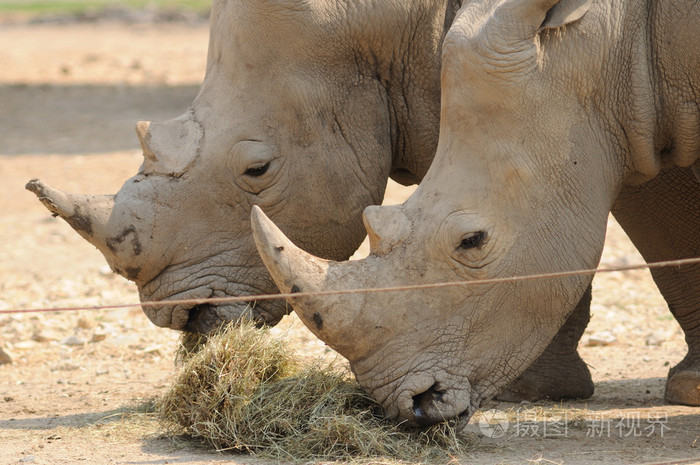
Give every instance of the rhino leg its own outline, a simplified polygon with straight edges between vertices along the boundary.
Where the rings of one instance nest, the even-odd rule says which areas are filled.
[[[499,400],[509,402],[534,401],[545,399],[556,400],[586,398],[592,396],[594,388],[590,372],[587,366],[577,352],[578,343],[590,319],[591,286],[589,286],[578,304],[565,323],[538,359],[522,374],[495,397]]]
[[[644,185],[624,188],[617,199],[613,209],[614,215],[647,262],[696,257],[700,256],[700,185],[691,168],[673,168],[665,169],[655,178]],[[684,359],[669,371],[664,399],[669,403],[700,406],[700,264],[678,267],[658,268],[651,271],[654,280],[679,324],[684,331],[689,350]]]

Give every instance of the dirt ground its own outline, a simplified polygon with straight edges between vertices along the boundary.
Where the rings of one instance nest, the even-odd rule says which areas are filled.
[[[131,304],[139,302],[134,286],[110,272],[101,255],[61,221],[52,218],[23,185],[36,176],[63,189],[88,193],[112,193],[137,170],[141,159],[133,129],[136,120],[163,120],[180,114],[194,97],[204,72],[208,31],[206,26],[97,24],[91,25],[0,25],[0,205],[0,310]],[[174,374],[173,354],[178,334],[152,326],[138,307],[120,309],[0,315],[0,347],[12,360],[0,366],[0,464],[29,463],[120,463],[137,464],[234,462],[260,464],[252,457],[217,453],[168,433],[147,410],[149,400],[165,391]],[[700,409],[663,405],[663,390],[667,369],[681,359],[686,349],[682,334],[646,271],[598,275],[594,283],[593,317],[580,351],[591,368],[597,392],[589,401],[558,404],[494,404],[509,422],[502,438],[485,438],[473,453],[454,459],[461,463],[700,463]],[[642,260],[612,219],[602,266],[636,263]],[[294,317],[288,317],[277,330],[292,337],[302,350],[324,352],[323,344],[315,340]],[[396,203],[411,190],[391,185],[387,201]],[[477,415],[472,426],[477,430],[485,417]]]

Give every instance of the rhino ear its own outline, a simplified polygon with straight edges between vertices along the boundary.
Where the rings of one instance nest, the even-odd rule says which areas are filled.
[[[583,17],[589,9],[594,0],[561,0],[547,11],[545,18],[540,27],[540,30],[546,29],[557,28],[570,23],[577,21]]]
[[[517,42],[521,40],[528,40],[538,34],[545,29],[557,28],[578,20],[583,17],[590,7],[594,0],[510,0],[503,3],[496,11],[497,23],[500,30],[500,34]]]

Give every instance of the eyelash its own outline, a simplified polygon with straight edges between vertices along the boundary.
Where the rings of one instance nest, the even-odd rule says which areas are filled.
[[[480,231],[470,235],[467,237],[463,238],[458,248],[460,249],[467,250],[481,247],[487,235],[485,231]]]
[[[244,173],[245,175],[254,177],[258,177],[264,175],[267,171],[269,168],[270,164],[269,162],[259,167],[253,168],[248,168]]]

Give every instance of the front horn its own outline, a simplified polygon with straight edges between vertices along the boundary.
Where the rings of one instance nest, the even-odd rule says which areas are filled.
[[[116,272],[131,280],[136,280],[141,270],[139,263],[143,261],[142,254],[144,246],[139,239],[139,233],[128,208],[122,208],[115,212],[115,195],[88,195],[67,193],[54,188],[34,178],[25,186],[27,190],[33,192],[47,209],[55,216],[59,216],[63,219],[79,234],[98,249],[105,257],[111,268]]]
[[[361,280],[364,275],[364,260],[345,262],[335,262],[316,257],[295,246],[264,213],[259,207],[254,206],[251,215],[253,235],[257,247],[263,261],[281,292],[287,294],[362,288],[365,284]],[[377,314],[363,311],[364,294],[327,294],[313,296],[291,297],[288,301],[302,321],[313,333],[331,347],[351,361],[364,355],[370,341],[364,340],[365,329],[374,323]]]

